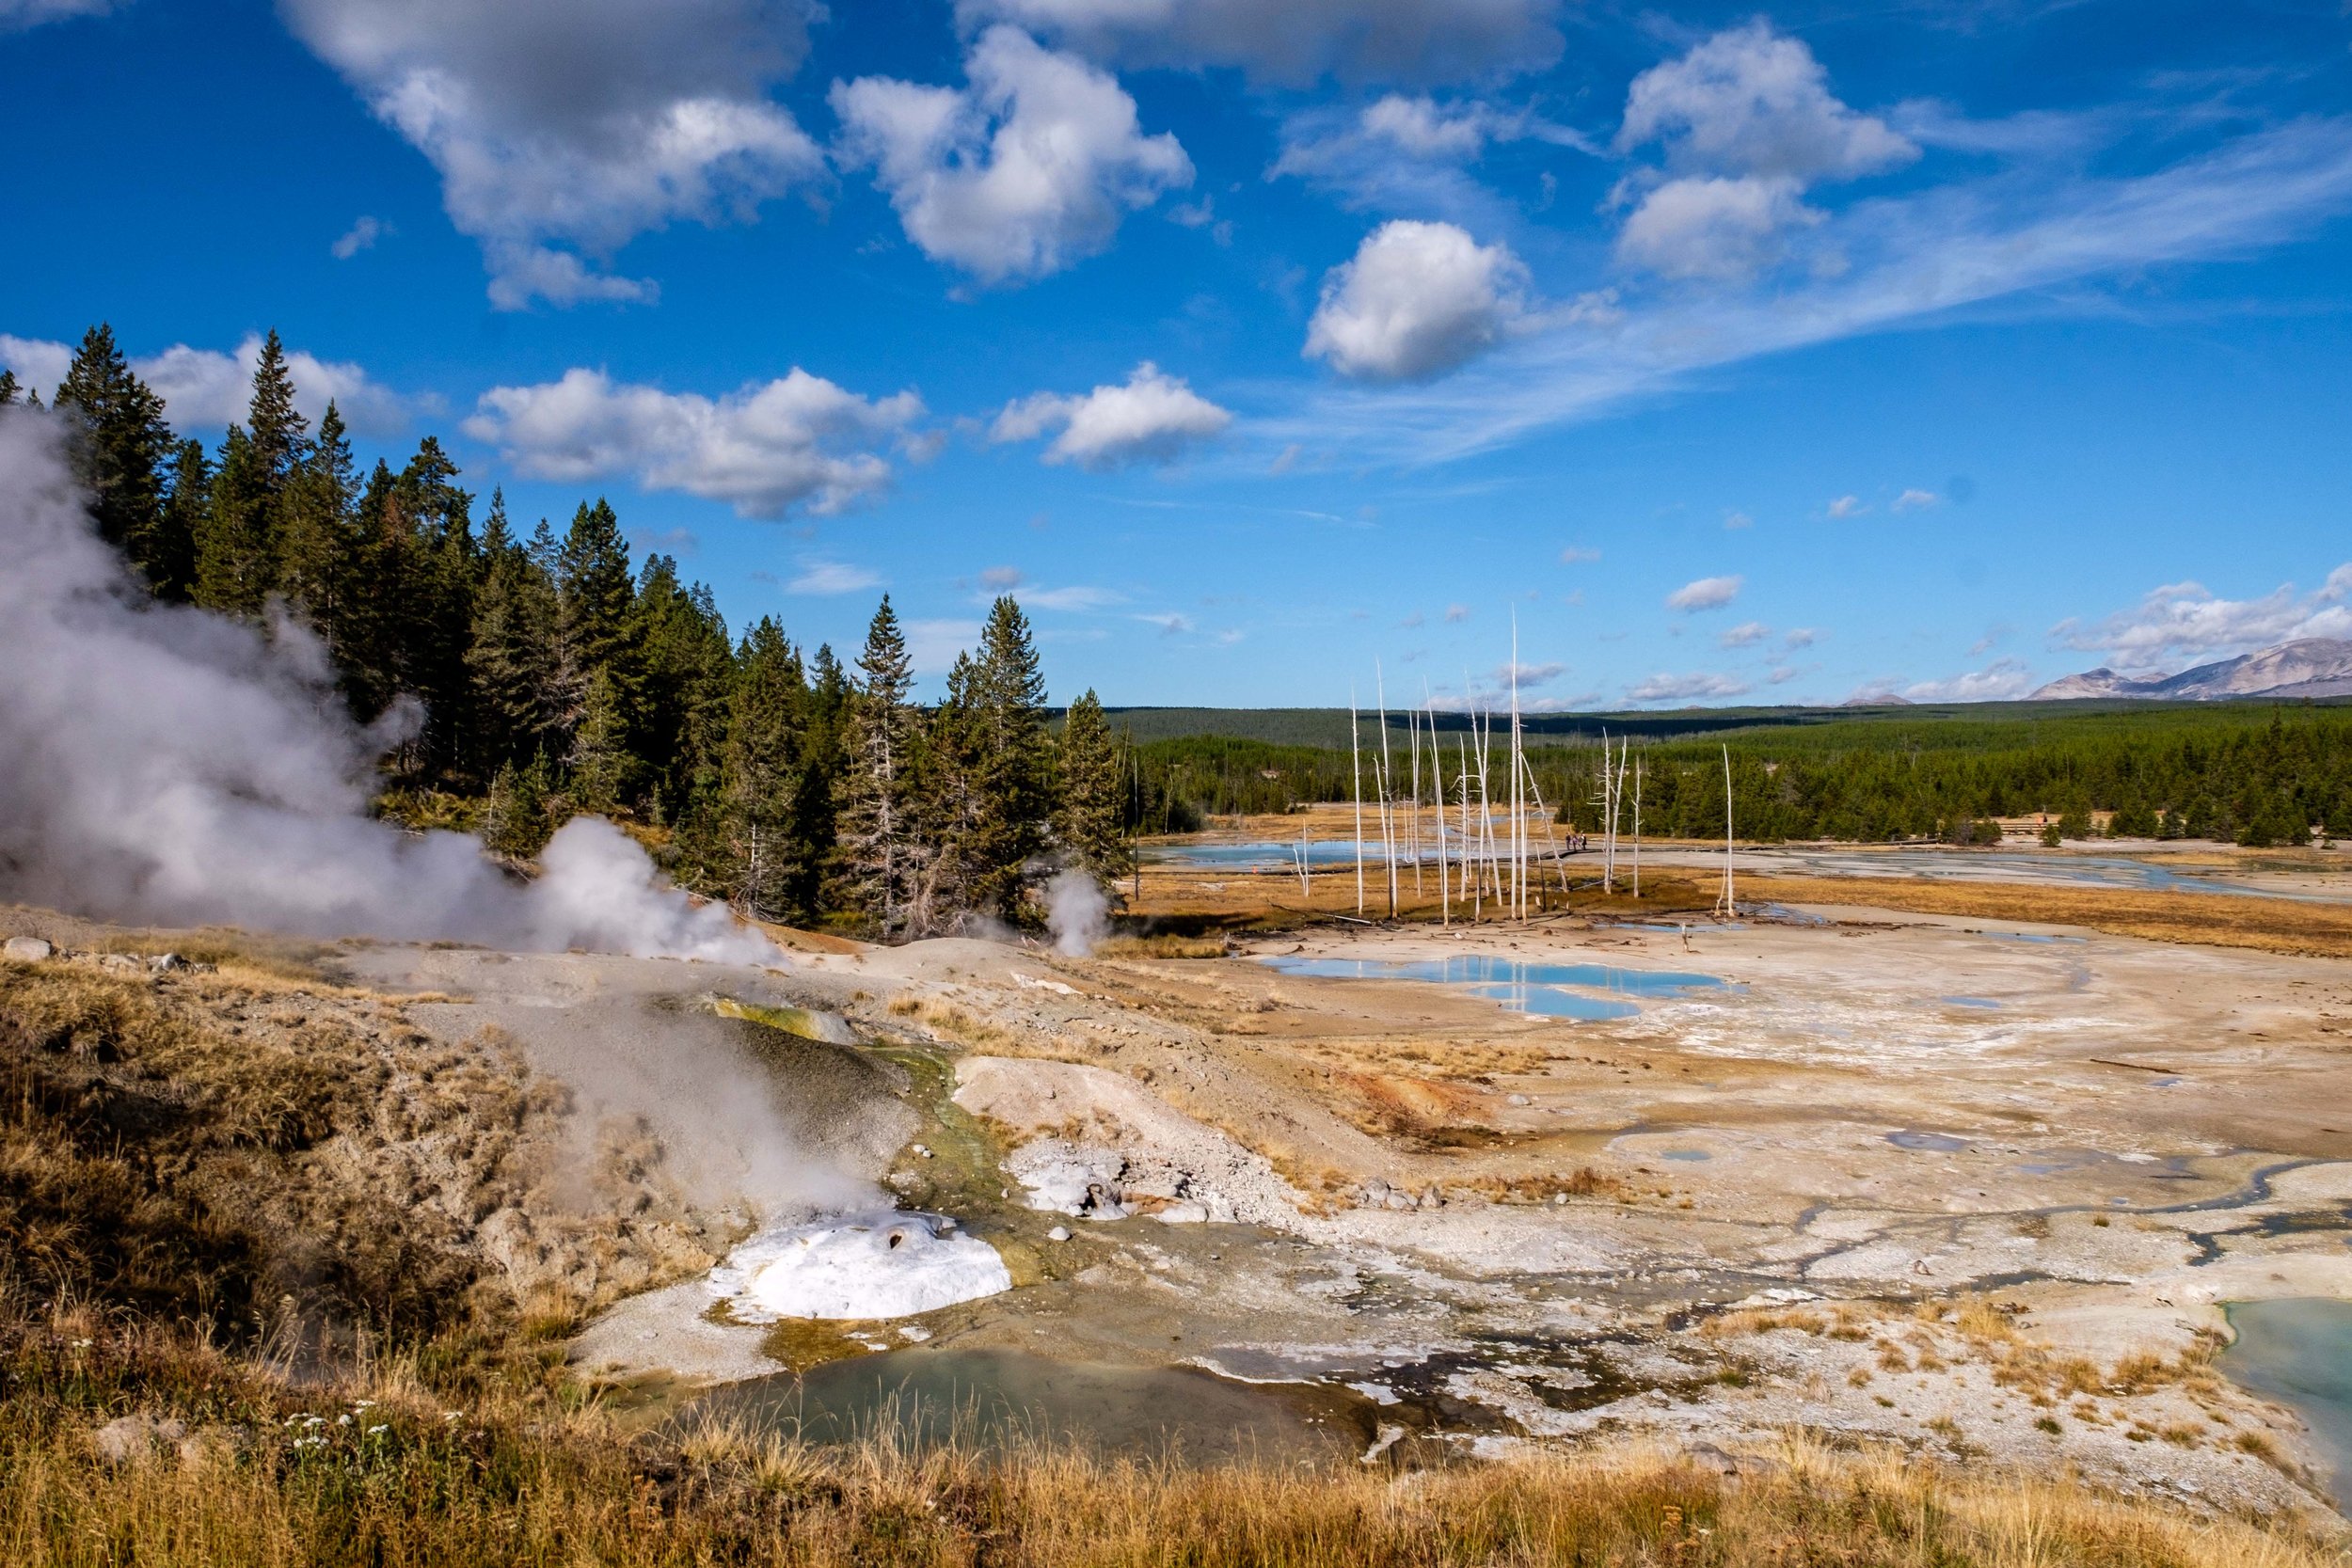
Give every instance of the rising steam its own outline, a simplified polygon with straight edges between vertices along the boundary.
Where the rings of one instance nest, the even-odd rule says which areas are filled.
[[[1057,873],[1046,888],[1047,921],[1057,952],[1073,957],[1088,957],[1107,930],[1108,900],[1091,876],[1073,868]]]
[[[0,895],[109,919],[171,924],[227,923],[303,935],[453,940],[522,950],[576,948],[755,963],[781,961],[775,948],[717,906],[698,906],[662,882],[645,853],[606,820],[576,817],[547,845],[538,881],[518,884],[485,858],[477,839],[447,832],[412,836],[365,816],[373,762],[383,742],[351,723],[328,682],[325,651],[298,626],[270,634],[206,611],[151,602],[92,530],[49,418],[0,409]]]

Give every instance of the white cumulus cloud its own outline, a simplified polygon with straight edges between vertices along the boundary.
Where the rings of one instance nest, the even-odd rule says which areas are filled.
[[[483,246],[495,307],[652,298],[656,286],[605,270],[605,260],[633,236],[676,220],[747,220],[759,203],[823,172],[822,153],[788,114],[766,95],[803,59],[813,7],[805,0],[279,0],[280,12],[299,39],[344,77],[377,117],[430,159],[442,179],[444,206],[453,225]]]
[[[1855,113],[1828,91],[1826,71],[1803,41],[1778,34],[1761,20],[1714,35],[1681,56],[1645,71],[1631,83],[1617,144],[1622,150],[1660,141],[1677,167],[1798,179],[1852,178],[1916,159],[1918,148],[1878,119]]]
[[[1617,243],[1620,259],[1671,277],[1741,278],[1782,260],[1788,232],[1822,223],[1825,215],[1801,199],[1805,187],[1819,181],[1850,179],[1899,166],[1919,156],[1918,147],[1877,118],[1858,114],[1828,92],[1826,72],[1806,45],[1758,22],[1714,35],[1677,58],[1646,71],[1631,84],[1616,144],[1622,152],[1653,143],[1661,146],[1669,177],[1649,186],[1629,216]],[[1636,176],[1621,194],[1639,189],[1645,177]]]
[[[1502,243],[1481,247],[1467,231],[1452,224],[1400,219],[1383,225],[1364,239],[1355,258],[1327,274],[1305,346],[1306,356],[1323,358],[1343,375],[1367,380],[1419,380],[1450,371],[1496,344],[1526,311],[1527,270]]]
[[[1329,73],[1349,81],[1448,82],[1514,74],[1546,68],[1558,59],[1564,42],[1556,23],[1559,0],[957,0],[958,16],[968,24],[1007,21],[1104,61],[1123,66],[1237,67],[1259,80],[1303,86]]]
[[[1825,214],[1803,203],[1794,181],[1749,176],[1732,177],[1695,176],[1673,180],[1650,191],[1626,221],[1616,244],[1620,258],[1670,277],[1741,278],[1779,260],[1785,252],[1784,235],[1790,230],[1819,224]]]
[[[2113,654],[2127,667],[2142,666],[2171,656],[2227,656],[2280,641],[2302,638],[2352,638],[2352,562],[2334,568],[2318,590],[2299,594],[2289,583],[2258,599],[2222,599],[2193,580],[2166,585],[2151,591],[2137,606],[2088,625],[2070,618],[2052,629],[2053,641],[2067,648]]]
[[[263,337],[249,333],[231,353],[177,343],[156,355],[128,357],[131,370],[165,401],[168,420],[182,435],[212,436],[246,420]],[[314,426],[331,400],[352,431],[369,436],[391,436],[406,427],[410,411],[407,400],[378,383],[358,363],[323,359],[304,350],[287,349],[286,357],[297,408]],[[45,401],[67,373],[74,350],[66,343],[0,335],[0,368],[11,369],[27,388],[38,389]]]
[[[1751,621],[1727,629],[1721,634],[1718,640],[1721,646],[1727,648],[1747,646],[1763,641],[1771,636],[1770,628],[1761,623]]]
[[[477,413],[464,423],[469,436],[500,448],[506,460],[534,477],[576,482],[624,475],[647,489],[678,491],[730,502],[739,515],[779,517],[798,506],[821,514],[837,512],[886,486],[891,466],[870,448],[904,432],[924,411],[912,390],[871,401],[796,367],[786,376],[715,398],[614,382],[602,371],[574,368],[554,383],[495,388],[481,396]]]
[[[1842,520],[1867,514],[1869,509],[1857,496],[1850,494],[1834,499],[1826,507],[1826,515],[1832,519]]]
[[[1752,689],[1748,683],[1729,674],[1706,673],[1684,674],[1658,673],[1626,689],[1627,699],[1638,703],[1677,702],[1689,703],[1700,700],[1735,697],[1746,694]]]
[[[1195,393],[1184,380],[1169,376],[1146,360],[1121,385],[1101,385],[1079,396],[1041,392],[1007,404],[991,426],[990,438],[996,442],[1029,441],[1056,430],[1059,432],[1042,456],[1050,464],[1073,463],[1090,471],[1174,460],[1187,445],[1220,435],[1232,422],[1232,413]]]
[[[1743,586],[1744,578],[1737,575],[1702,578],[1692,581],[1665,596],[1665,603],[1668,608],[1686,613],[1725,607],[1735,600]]]
[[[1898,514],[1931,508],[1940,504],[1941,497],[1932,492],[1916,488],[1907,488],[1899,495],[1892,504],[1892,510]]]
[[[1901,695],[1914,701],[1969,703],[2005,701],[2022,697],[2038,684],[2030,669],[2018,659],[2007,657],[1995,660],[1981,670],[1966,672],[1947,678],[1919,682],[1904,688]]]
[[[1135,102],[1109,74],[1072,55],[1049,51],[1017,29],[999,26],[982,33],[966,58],[968,87],[961,90],[873,76],[834,85],[830,101],[845,125],[840,152],[851,166],[875,167],[878,186],[889,195],[907,234],[926,253],[992,284],[1046,276],[1108,247],[1124,214],[1193,181],[1193,165],[1173,135],[1144,135]]]

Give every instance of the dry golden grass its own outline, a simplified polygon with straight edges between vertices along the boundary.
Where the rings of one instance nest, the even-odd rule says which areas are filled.
[[[1196,959],[1223,958],[1230,954],[1230,945],[1222,936],[1197,937],[1173,934],[1157,934],[1145,936],[1112,937],[1097,943],[1092,956],[1098,958],[1114,959]]]
[[[2253,949],[2298,956],[2352,957],[2352,906],[2208,894],[2074,888],[2017,883],[1967,883],[1893,879],[1741,876],[1739,885],[1741,899],[1792,904],[1844,905],[2001,920],[2066,925],[2153,941]]]
[[[991,1452],[956,1443],[923,1447],[885,1430],[854,1446],[820,1449],[739,1424],[689,1418],[669,1432],[628,1440],[596,1411],[535,1412],[516,1400],[466,1410],[453,1422],[407,1386],[301,1395],[229,1382],[215,1388],[216,1408],[179,1441],[140,1446],[119,1465],[101,1460],[90,1436],[102,1415],[13,1397],[0,1424],[0,1559],[19,1568],[343,1568],[348,1565],[598,1564],[617,1568],[721,1563],[999,1565],[1003,1568],[1422,1567],[1440,1564],[1577,1564],[1596,1568],[1777,1568],[1797,1563],[2004,1568],[2312,1568],[2343,1561],[2337,1541],[2289,1520],[2213,1519],[2100,1495],[2067,1478],[1945,1468],[1899,1452],[1839,1453],[1793,1436],[1747,1463],[1736,1486],[1662,1449],[1552,1452],[1426,1472],[1371,1465],[1194,1470],[1033,1445]]]

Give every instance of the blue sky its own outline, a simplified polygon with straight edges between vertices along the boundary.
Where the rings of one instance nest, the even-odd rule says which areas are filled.
[[[1092,686],[1111,704],[1321,705],[1370,690],[1377,659],[1394,693],[1490,691],[1505,671],[1516,613],[1526,699],[1567,707],[2010,695],[2088,665],[2173,669],[2292,636],[2352,634],[2352,12],[2338,5],[1980,4],[1633,8],[1518,0],[879,0],[818,12],[795,0],[0,0],[0,96],[14,130],[0,173],[0,363],[45,382],[84,326],[105,318],[186,431],[218,437],[258,332],[280,329],[309,401],[338,397],[371,455],[399,460],[430,430],[524,521],[607,493],[635,537],[711,583],[733,626],[773,612],[795,639],[851,649],[886,587],[935,673],[1002,587],[1030,609],[1057,700]]]

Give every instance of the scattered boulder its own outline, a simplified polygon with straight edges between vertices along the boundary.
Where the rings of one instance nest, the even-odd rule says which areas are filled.
[[[52,957],[55,950],[49,942],[36,937],[20,936],[9,938],[0,951],[8,959],[23,962],[40,962]]]
[[[1066,1227],[1057,1225],[1048,1229],[1047,1240],[1059,1243],[1067,1242],[1072,1239],[1072,1231]]]

